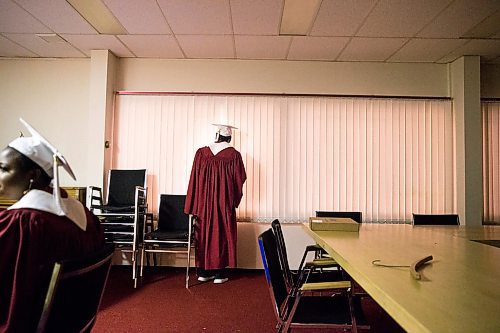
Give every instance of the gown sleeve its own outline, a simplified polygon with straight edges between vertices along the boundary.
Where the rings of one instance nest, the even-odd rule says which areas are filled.
[[[186,198],[184,210],[185,214],[190,214],[197,215],[196,209],[197,205],[197,188],[198,188],[197,184],[199,177],[199,171],[201,156],[201,151],[199,148],[197,152],[196,152],[192,167]]]
[[[239,205],[241,201],[243,194],[243,185],[246,180],[246,173],[243,161],[240,153],[238,151],[237,156],[237,157],[235,161],[235,175],[234,190],[235,196],[234,201],[235,207],[236,209]]]

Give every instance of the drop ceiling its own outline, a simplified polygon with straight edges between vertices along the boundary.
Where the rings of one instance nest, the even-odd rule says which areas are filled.
[[[293,61],[355,61],[448,63],[464,55],[480,55],[482,63],[500,63],[500,0],[322,0],[308,32],[301,36],[279,35],[284,5],[284,0],[100,0],[123,27],[123,34],[101,34],[65,0],[0,0],[0,57],[13,58],[88,58],[92,49],[110,49],[117,57],[134,58],[200,59],[269,59]]]

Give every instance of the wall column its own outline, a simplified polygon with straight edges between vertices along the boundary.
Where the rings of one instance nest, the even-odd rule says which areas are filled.
[[[450,66],[450,85],[455,117],[456,177],[457,211],[460,216],[461,224],[474,225],[482,225],[483,215],[483,179],[482,175],[483,167],[482,144],[482,119],[480,99],[480,56],[464,56],[453,62]]]
[[[91,50],[91,57],[90,79],[89,126],[88,130],[90,134],[87,150],[88,150],[88,177],[89,185],[93,185],[103,187],[105,172],[110,167],[111,149],[105,148],[105,141],[111,142],[112,128],[112,121],[115,79],[116,75],[117,59],[109,50]]]

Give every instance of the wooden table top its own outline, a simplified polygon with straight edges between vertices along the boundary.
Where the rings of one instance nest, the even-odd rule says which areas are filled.
[[[365,289],[407,332],[500,332],[500,248],[470,240],[484,240],[489,241],[500,240],[500,226],[469,227],[463,226],[420,226],[389,224],[361,224],[359,232],[329,231],[312,231],[306,223],[304,229]],[[409,272],[409,268],[394,268],[375,266],[371,262],[378,259],[382,264],[397,265],[411,265],[414,261],[431,254],[434,259],[419,271],[422,276],[421,280],[415,280]]]

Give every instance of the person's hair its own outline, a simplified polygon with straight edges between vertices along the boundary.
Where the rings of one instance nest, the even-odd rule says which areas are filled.
[[[217,141],[220,142],[228,142],[228,144],[231,140],[231,136],[224,136],[219,134],[218,139]]]
[[[39,165],[30,159],[26,156],[16,150],[16,149],[9,147],[10,148],[14,150],[17,154],[17,159],[19,163],[19,166],[23,172],[27,172],[31,170],[40,170],[40,174],[39,181],[40,185],[44,186],[48,186],[50,183],[52,179]]]

